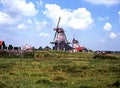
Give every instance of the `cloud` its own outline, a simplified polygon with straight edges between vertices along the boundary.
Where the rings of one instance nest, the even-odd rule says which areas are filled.
[[[34,18],[35,25],[37,30],[41,31],[43,28],[44,30],[47,24],[47,22],[46,21],[42,21],[40,22],[35,19]]]
[[[110,31],[108,32],[109,34],[109,38],[113,39],[117,38],[119,34],[116,34],[110,30],[112,30],[112,25],[111,24],[107,22],[107,24],[106,22],[103,28],[105,31]]]
[[[118,11],[119,16],[120,15],[120,11]]]
[[[11,15],[4,13],[6,12],[0,12],[0,25],[3,25],[8,24],[6,25],[11,24],[13,24],[15,21],[15,19],[10,16]]]
[[[30,24],[32,24],[32,20],[30,19],[29,19],[26,21]]]
[[[117,37],[117,35],[113,32],[112,31],[109,35],[110,38],[113,39]]]
[[[50,35],[50,34],[42,32],[38,35],[40,36],[49,37]]]
[[[98,17],[98,20],[103,21],[108,20],[109,19],[108,15],[107,17]]]
[[[25,29],[28,27],[23,23],[20,24],[16,27],[20,30]]]
[[[120,22],[120,11],[118,11],[119,19],[119,24]]]
[[[12,16],[18,15],[27,16],[32,16],[36,15],[37,11],[38,12],[35,8],[34,4],[31,2],[26,2],[26,0],[1,0],[1,4],[6,8],[7,13],[8,13]]]
[[[115,5],[120,3],[120,0],[84,0],[86,1],[96,5],[106,5],[110,6]]]
[[[42,6],[43,5],[43,1],[41,0],[37,1],[36,2],[38,6]]]
[[[107,24],[106,22],[103,28],[103,29],[107,31],[111,31],[112,27],[112,25],[111,24],[107,22]]]
[[[35,9],[35,5],[31,2],[27,2],[26,0],[0,0],[0,4],[1,6],[2,12],[0,12],[0,27],[3,29],[9,29],[7,30],[12,29],[17,29],[22,30],[20,29],[25,29],[28,27],[23,23],[26,22],[29,24],[32,24],[32,22],[31,18],[35,16],[37,14],[38,10]]]
[[[91,13],[85,8],[79,8],[74,10],[68,9],[63,9],[59,6],[55,4],[47,4],[45,5],[46,11],[45,9],[44,14],[54,22],[54,24],[57,24],[57,21],[60,15],[61,19],[60,25],[66,27],[72,28],[74,29],[81,30],[88,29],[91,25],[93,22],[93,18],[92,20]]]

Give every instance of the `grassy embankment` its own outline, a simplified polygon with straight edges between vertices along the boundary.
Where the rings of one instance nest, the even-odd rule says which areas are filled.
[[[35,58],[37,54],[37,58],[36,59],[32,59],[8,58],[0,58],[0,88],[119,88],[120,86],[120,55],[116,55],[100,56],[99,55],[95,56],[94,55],[93,53],[70,53],[72,54],[65,52],[58,53],[48,52],[36,52],[35,54]]]

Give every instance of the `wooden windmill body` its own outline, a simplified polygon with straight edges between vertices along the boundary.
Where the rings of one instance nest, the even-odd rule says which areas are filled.
[[[73,47],[73,51],[76,52],[87,52],[88,51],[87,48],[83,47],[84,46],[81,47],[78,41],[78,39],[77,41],[74,37],[72,43]]]
[[[72,51],[76,52],[79,52],[81,50],[78,40],[75,40],[73,37],[73,42],[72,40],[74,50]]]
[[[69,46],[70,42],[68,42],[63,28],[59,28],[58,25],[59,27],[60,19],[62,18],[59,17],[58,23],[56,28],[54,28],[55,34],[53,42],[50,43],[53,44],[54,44],[53,50],[69,50],[73,48]]]

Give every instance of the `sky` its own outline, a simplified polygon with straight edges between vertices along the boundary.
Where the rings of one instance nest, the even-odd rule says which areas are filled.
[[[64,29],[68,42],[72,42],[73,37],[79,41],[80,46],[83,46],[89,49],[96,50],[107,50],[120,51],[120,0],[0,0],[0,40],[3,40],[7,46],[11,44],[12,45],[17,47],[18,46],[23,46],[26,44],[33,46],[38,49],[41,45],[43,48],[47,46],[52,47],[54,46],[49,43],[53,41],[53,40],[55,33],[54,29],[57,25],[57,23],[60,16],[61,20],[59,26],[60,27]]]

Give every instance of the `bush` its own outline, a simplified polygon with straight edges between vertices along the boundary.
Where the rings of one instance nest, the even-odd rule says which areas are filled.
[[[20,58],[18,57],[27,58],[34,58],[34,53],[32,52],[24,52],[20,53],[19,51],[0,51],[0,57],[5,58]]]
[[[0,57],[9,57],[9,53],[5,51],[0,51]]]
[[[100,54],[96,54],[96,56],[95,54],[93,58],[96,59],[105,59],[116,60],[117,58],[113,56],[104,55]]]

